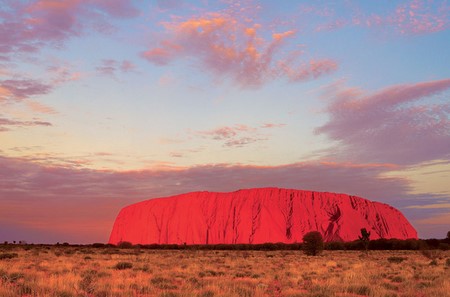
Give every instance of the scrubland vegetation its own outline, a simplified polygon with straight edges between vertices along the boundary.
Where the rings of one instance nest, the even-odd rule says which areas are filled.
[[[366,296],[383,297],[450,297],[450,250],[396,250],[372,251],[366,252],[350,250],[324,250],[320,256],[307,256],[300,250],[206,250],[199,247],[187,247],[183,249],[147,249],[140,247],[123,248],[109,247],[100,244],[91,246],[0,245],[0,297],[33,296],[69,297],[76,296],[106,296],[209,297],[259,296],[290,297]]]

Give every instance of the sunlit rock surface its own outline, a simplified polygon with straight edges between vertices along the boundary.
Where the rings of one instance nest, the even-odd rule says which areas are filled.
[[[395,238],[400,239],[417,238],[417,232],[400,211],[386,204],[370,201],[359,197],[332,193],[272,188],[256,188],[227,193],[205,192],[194,192],[165,198],[151,199],[122,208],[116,219],[108,242],[114,244],[125,241],[135,244],[240,244],[254,244],[272,242],[294,243],[301,242],[304,234],[310,231],[320,231],[326,241],[351,241],[357,239],[362,227],[371,232],[371,239],[386,238]]]

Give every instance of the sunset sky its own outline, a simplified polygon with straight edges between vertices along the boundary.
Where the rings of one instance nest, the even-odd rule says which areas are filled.
[[[0,0],[0,241],[93,243],[107,241],[116,215],[123,206],[146,199],[200,190],[225,191],[268,186],[344,193],[390,204],[403,212],[417,230],[421,238],[445,238],[450,224],[450,1],[424,0],[260,1],[162,0]]]

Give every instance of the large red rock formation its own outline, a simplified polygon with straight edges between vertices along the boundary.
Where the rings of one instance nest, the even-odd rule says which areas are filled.
[[[320,231],[327,241],[339,240],[350,241],[357,239],[362,227],[371,232],[371,239],[386,238],[396,238],[400,239],[417,238],[417,232],[398,210],[388,205],[353,196],[342,194],[273,188],[259,188],[226,193],[204,192],[195,192],[164,198],[148,200],[128,206],[122,209],[117,217],[108,243],[116,244],[122,241],[127,241],[136,244],[221,244],[281,242],[288,243],[301,242],[304,234],[311,231]]]

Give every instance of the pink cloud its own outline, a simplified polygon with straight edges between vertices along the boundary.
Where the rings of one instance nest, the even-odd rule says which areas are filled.
[[[183,158],[184,156],[184,154],[180,152],[171,152],[170,155],[170,157],[177,158]]]
[[[123,60],[120,65],[120,70],[123,72],[128,72],[132,71],[136,69],[136,65],[130,61],[126,60]]]
[[[55,63],[55,64],[48,67],[47,66],[47,71],[52,74],[55,78],[52,81],[54,85],[57,85],[62,83],[75,81],[79,80],[82,76],[82,73],[75,71],[71,70],[75,67],[74,66],[67,63]]]
[[[410,0],[397,5],[393,8],[380,13],[368,13],[354,2],[349,1],[344,4],[344,9],[334,9],[335,4],[331,4],[312,6],[301,6],[300,11],[301,15],[307,18],[312,15],[320,18],[319,24],[315,23],[315,31],[327,31],[340,29],[347,26],[354,26],[372,28],[381,28],[389,32],[393,32],[397,34],[411,35],[426,34],[438,32],[448,29],[450,25],[450,9],[446,1],[438,2],[430,0]]]
[[[268,140],[268,138],[266,138],[259,136],[245,136],[247,137],[243,137],[232,139],[227,140],[224,144],[224,146],[231,147],[243,147],[250,144],[256,143],[256,142]]]
[[[149,61],[157,65],[167,65],[175,56],[173,52],[169,49],[165,48],[152,48],[142,53],[142,56]]]
[[[86,27],[95,28],[107,26],[105,16],[121,18],[125,18],[137,16],[138,12],[133,6],[131,1],[125,0],[89,0],[85,1],[73,0],[56,1],[52,0],[36,0],[27,2],[19,1],[5,1],[2,13],[3,21],[0,25],[0,53],[9,54],[16,52],[30,52],[37,51],[40,47],[50,44],[60,43],[72,37],[80,35]],[[99,23],[104,24],[100,27]]]
[[[333,98],[327,109],[330,118],[327,123],[316,130],[317,134],[324,134],[333,140],[339,141],[339,146],[330,150],[334,154],[346,159],[403,164],[413,164],[436,159],[449,158],[450,136],[450,121],[448,116],[450,112],[450,103],[432,97],[450,90],[450,79],[392,86],[371,94],[358,89],[337,87],[326,95]]]
[[[233,126],[227,126],[221,127],[211,130],[198,132],[198,134],[204,135],[207,136],[211,136],[213,139],[218,140],[228,139],[233,137],[237,135],[241,132],[253,132],[257,129],[244,125],[237,125]]]
[[[133,71],[136,67],[131,61],[125,60],[121,61],[117,61],[113,59],[106,59],[102,60],[101,65],[96,67],[97,73],[105,75],[115,77],[118,71],[119,72],[125,73]]]
[[[286,124],[274,123],[265,123],[259,127],[264,128],[280,128],[286,126]]]
[[[11,126],[16,127],[21,127],[40,126],[52,126],[52,124],[48,122],[37,120],[28,121],[14,120],[3,118],[0,117],[0,132],[2,132],[9,131]]]
[[[116,69],[116,61],[111,59],[105,59],[104,61],[103,59],[101,65],[96,67],[97,72],[104,75],[114,76]]]
[[[27,100],[26,103],[29,108],[34,112],[42,113],[47,114],[57,114],[58,112],[53,108],[44,104],[35,101],[29,100]]]
[[[194,133],[205,138],[209,138],[215,140],[223,142],[224,146],[231,147],[241,147],[258,142],[268,140],[268,136],[261,133],[261,129],[279,128],[284,126],[284,124],[265,123],[259,127],[252,127],[245,125],[239,124],[232,126],[225,126],[210,130],[202,131],[198,131]]]
[[[142,57],[155,65],[165,65],[178,58],[190,58],[201,67],[219,78],[229,78],[242,87],[258,87],[272,79],[285,78],[291,81],[299,81],[316,78],[336,70],[337,64],[331,60],[311,61],[309,64],[299,59],[300,54],[292,52],[285,55],[282,51],[287,41],[297,34],[294,30],[286,30],[274,33],[270,37],[265,37],[259,32],[264,31],[264,26],[248,16],[238,16],[229,9],[221,12],[209,13],[182,20],[178,19],[163,24],[166,31],[164,37],[159,40],[157,45],[142,53]],[[290,63],[285,62],[288,58]]]
[[[385,21],[389,24],[395,26],[400,33],[405,34],[419,34],[439,32],[448,28],[450,24],[450,9],[445,1],[438,6],[433,7],[433,1],[427,0],[413,0],[408,3],[399,5],[393,14],[387,17]]]
[[[6,80],[0,81],[0,102],[13,101],[18,101],[29,98],[35,96],[47,94],[52,90],[52,86],[42,83],[36,80],[28,79],[10,79]]]
[[[290,63],[280,62],[280,66],[281,65],[284,72],[288,77],[290,81],[302,81],[310,79],[315,79],[323,75],[331,73],[337,70],[338,64],[332,60],[326,59],[324,60],[312,60],[307,64],[303,64],[299,66],[295,67],[291,67]]]

